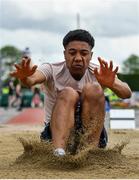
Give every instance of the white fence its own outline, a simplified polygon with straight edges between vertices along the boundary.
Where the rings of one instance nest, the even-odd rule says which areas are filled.
[[[108,123],[108,118],[106,118],[106,123],[104,123],[108,126],[109,124],[109,128],[114,129],[135,129],[135,110],[133,109],[111,109],[110,112],[109,117],[109,121]]]

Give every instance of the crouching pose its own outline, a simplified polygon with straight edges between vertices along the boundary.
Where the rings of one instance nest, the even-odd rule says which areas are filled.
[[[67,33],[63,40],[64,52],[64,56],[65,60],[61,62],[51,64],[49,63],[45,63],[38,67],[36,65],[30,66],[30,58],[26,57],[23,58],[20,64],[15,64],[16,70],[10,73],[11,75],[20,79],[26,86],[30,87],[36,84],[40,83],[44,83],[46,90],[46,108],[45,106],[46,113],[46,117],[45,122],[46,126],[44,130],[41,135],[42,139],[46,140],[51,139],[54,146],[54,155],[61,156],[65,155],[66,144],[70,135],[71,129],[75,128],[75,124],[77,124],[86,131],[89,130],[87,141],[94,147],[105,147],[107,143],[106,132],[104,126],[105,109],[105,105],[104,88],[109,88],[121,98],[129,98],[131,95],[131,91],[128,85],[117,78],[118,67],[113,68],[113,63],[111,60],[109,63],[98,56],[98,59],[100,66],[97,66],[90,61],[93,54],[92,50],[94,46],[94,39],[88,31],[80,29],[76,29]],[[81,122],[75,122],[77,114]],[[77,112],[79,109],[79,113]]]

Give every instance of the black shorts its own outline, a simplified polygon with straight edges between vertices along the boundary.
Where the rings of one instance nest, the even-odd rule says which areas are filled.
[[[82,125],[81,114],[82,109],[81,105],[81,101],[78,101],[75,112],[75,131],[81,131],[79,132],[83,133],[83,129]],[[45,124],[45,128],[44,129],[41,133],[41,137],[40,135],[41,140],[51,141],[52,137],[50,126],[50,123],[46,123],[48,124]],[[105,127],[103,127],[100,137],[99,144],[98,148],[99,147],[100,148],[105,148],[107,145],[108,141],[108,137]]]

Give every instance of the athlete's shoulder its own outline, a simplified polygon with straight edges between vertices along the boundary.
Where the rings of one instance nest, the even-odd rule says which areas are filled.
[[[89,71],[92,71],[90,72],[94,73],[94,69],[96,68],[100,68],[98,67],[100,66],[94,63],[90,62],[88,67]]]
[[[57,67],[65,65],[65,61],[61,61],[57,62],[51,63],[51,65]]]

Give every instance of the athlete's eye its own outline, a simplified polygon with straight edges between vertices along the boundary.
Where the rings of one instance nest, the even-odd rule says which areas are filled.
[[[87,51],[82,51],[80,52],[81,56],[86,56],[90,53]]]
[[[69,51],[69,54],[73,56],[76,54],[76,51]]]

